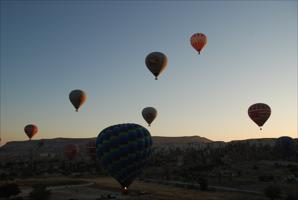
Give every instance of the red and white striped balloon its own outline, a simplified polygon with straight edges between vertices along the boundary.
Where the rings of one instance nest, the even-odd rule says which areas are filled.
[[[262,130],[262,127],[264,124],[269,118],[271,114],[271,109],[267,104],[261,103],[257,103],[252,105],[248,108],[248,114],[251,119],[260,127],[260,130]]]
[[[193,48],[197,50],[199,54],[200,54],[200,53],[207,43],[207,36],[205,34],[201,33],[196,33],[192,35],[190,41]]]
[[[29,124],[24,127],[24,131],[28,137],[29,139],[30,141],[32,137],[36,134],[37,134],[38,130],[38,127],[36,125],[32,124]]]

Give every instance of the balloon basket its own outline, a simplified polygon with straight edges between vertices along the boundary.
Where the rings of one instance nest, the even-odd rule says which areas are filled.
[[[128,188],[127,187],[123,187],[121,191],[123,193],[121,194],[127,195],[128,193]]]

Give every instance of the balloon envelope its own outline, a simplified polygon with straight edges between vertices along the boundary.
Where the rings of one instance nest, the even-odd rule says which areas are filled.
[[[260,127],[262,127],[266,121],[267,121],[271,114],[271,109],[267,104],[261,103],[257,103],[252,105],[251,105],[248,110],[248,114],[251,119]]]
[[[79,149],[77,145],[73,144],[69,144],[65,146],[64,151],[65,156],[70,160],[74,159],[78,153],[79,151]]]
[[[87,97],[85,92],[81,90],[74,90],[70,92],[69,97],[70,101],[75,108],[77,112],[78,110],[86,100]]]
[[[30,141],[32,137],[37,134],[38,130],[38,127],[37,126],[33,124],[29,124],[28,126],[27,124],[24,128],[24,131],[28,137],[29,139]]]
[[[146,56],[145,63],[147,67],[155,77],[156,81],[157,79],[157,77],[164,71],[167,66],[167,64],[168,60],[166,55],[160,52],[153,52]]]
[[[156,118],[157,114],[157,110],[155,108],[151,107],[147,107],[142,110],[142,115],[145,120],[148,123],[149,127],[155,118]]]
[[[128,124],[120,124],[111,126],[101,131],[98,136],[96,142],[96,148],[97,156],[101,164],[105,171],[106,171],[120,183],[123,188],[127,188],[133,181],[142,171],[142,170],[146,165],[149,158],[151,154],[151,149],[152,143],[151,136],[148,130],[140,125],[130,123]]]
[[[196,33],[192,35],[190,39],[191,44],[194,49],[196,49],[199,54],[200,54],[200,53],[207,43],[207,36],[205,34],[201,33]]]

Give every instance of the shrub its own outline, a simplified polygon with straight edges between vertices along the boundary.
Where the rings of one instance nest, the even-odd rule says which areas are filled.
[[[277,198],[281,197],[281,188],[279,186],[275,185],[271,185],[267,187],[266,187],[264,191],[265,196],[271,199],[272,200],[276,199]]]
[[[200,190],[205,191],[208,189],[208,182],[206,178],[200,178],[198,182],[199,182],[200,188]]]
[[[0,197],[8,198],[12,196],[14,196],[20,193],[21,192],[17,184],[11,183],[9,184],[7,184],[0,186]]]
[[[298,194],[288,194],[285,199],[286,200],[297,200],[298,198]]]
[[[10,200],[23,200],[23,197],[19,196],[19,197],[10,198]]]
[[[264,182],[270,182],[274,180],[274,176],[272,175],[262,175],[258,177],[259,181]]]
[[[47,190],[45,185],[35,185],[34,187],[33,185],[33,190],[29,195],[30,199],[34,200],[38,200],[42,199],[45,200],[49,199],[51,192],[48,190]]]
[[[4,173],[3,172],[0,176],[0,179],[3,181],[8,180],[8,175]]]

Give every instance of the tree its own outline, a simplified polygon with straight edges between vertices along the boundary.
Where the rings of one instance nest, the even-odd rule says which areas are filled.
[[[200,190],[205,191],[208,189],[208,180],[206,178],[202,177],[200,179],[199,177],[198,183],[199,181],[200,189]]]
[[[267,187],[266,187],[264,191],[265,196],[271,199],[272,200],[277,199],[275,198],[280,198],[281,196],[281,188],[279,186],[275,185],[271,185]]]
[[[297,200],[298,196],[292,195],[294,194],[289,194],[286,198],[285,200]]]
[[[7,184],[0,186],[0,197],[8,198],[12,196],[14,196],[20,193],[21,192],[17,184],[13,183],[9,183],[11,184]]]
[[[38,200],[42,199],[45,200],[49,199],[51,192],[48,190],[47,190],[45,185],[35,185],[34,187],[33,185],[33,190],[29,195],[30,199],[34,200]]]

